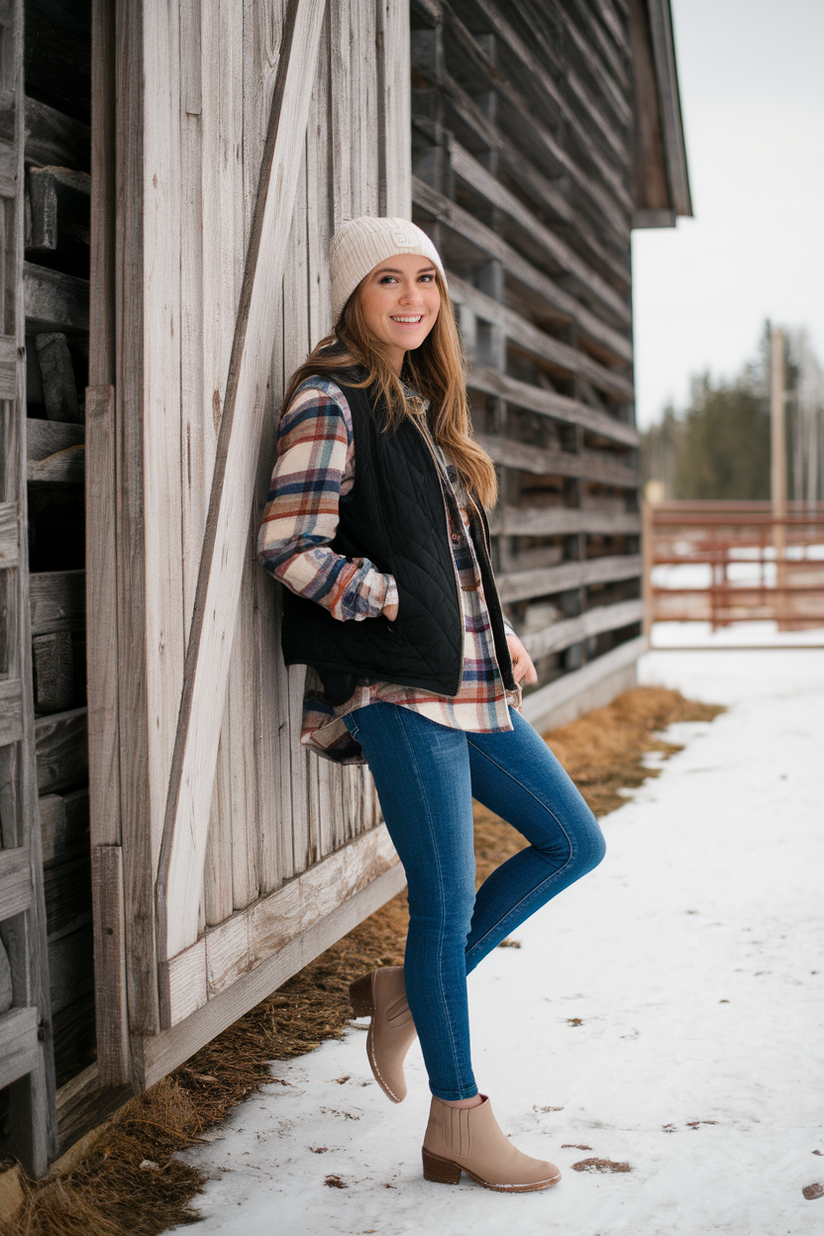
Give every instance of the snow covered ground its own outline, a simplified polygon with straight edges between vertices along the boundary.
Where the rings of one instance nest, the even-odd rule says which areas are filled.
[[[560,1164],[564,1179],[549,1192],[509,1196],[490,1192],[465,1179],[459,1188],[424,1182],[419,1148],[428,1112],[427,1086],[417,1046],[409,1058],[410,1095],[401,1106],[391,1106],[370,1078],[361,1028],[293,1062],[275,1062],[272,1084],[236,1109],[228,1123],[185,1156],[209,1176],[198,1236],[306,1236],[420,1233],[527,1236],[549,1229],[570,1236],[782,1236],[824,1232],[824,1197],[806,1198],[802,1190],[824,1182],[822,1027],[824,1011],[824,960],[821,956],[824,852],[824,649],[759,651],[651,652],[641,662],[641,681],[677,687],[689,696],[730,705],[714,723],[673,727],[685,749],[603,822],[609,850],[604,865],[516,931],[521,948],[497,949],[470,979],[476,1072],[482,1089],[491,1095],[499,1121],[522,1149]],[[592,1158],[629,1164],[630,1172],[573,1171],[573,1165]],[[697,642],[693,625],[684,642]]]

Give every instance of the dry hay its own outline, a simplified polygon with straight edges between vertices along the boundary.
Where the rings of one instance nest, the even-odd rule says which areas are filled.
[[[0,1224],[0,1236],[155,1236],[174,1226],[195,1222],[197,1215],[191,1204],[205,1183],[199,1173],[179,1160],[175,1152],[195,1143],[208,1128],[222,1121],[233,1107],[271,1077],[269,1061],[302,1055],[328,1039],[341,1037],[351,1015],[347,989],[352,979],[377,966],[402,964],[407,915],[406,896],[402,892],[147,1093],[129,1102],[106,1127],[83,1161],[65,1175],[27,1186],[27,1200],[13,1223]],[[551,747],[577,783],[596,815],[602,815],[625,802],[618,789],[637,786],[658,772],[642,765],[643,754],[653,750],[669,754],[679,748],[655,736],[675,720],[711,720],[722,709],[685,700],[679,693],[660,688],[641,688],[626,692],[609,705],[546,735]],[[512,828],[481,807],[476,805],[476,855],[479,881],[525,843]],[[597,1160],[584,1160],[575,1170],[592,1170]],[[629,1170],[626,1165],[612,1164],[606,1170]]]
[[[579,1172],[620,1173],[627,1173],[633,1170],[631,1165],[626,1162],[619,1162],[597,1158],[588,1158],[572,1165],[572,1170]]]

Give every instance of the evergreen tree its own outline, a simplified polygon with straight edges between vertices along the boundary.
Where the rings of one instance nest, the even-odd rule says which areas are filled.
[[[763,499],[770,497],[770,423],[768,403],[762,390],[745,375],[730,383],[723,381],[714,382],[708,373],[693,380],[690,404],[683,417],[672,469],[673,496],[680,498],[705,499]]]
[[[692,379],[689,405],[680,414],[670,405],[665,408],[660,423],[651,426],[641,437],[641,467],[643,481],[662,481],[666,498],[764,500],[770,498],[770,369],[772,329],[769,321],[765,323],[755,361],[748,362],[735,380],[714,380],[708,372]],[[788,403],[788,457],[803,459],[811,434],[806,430],[801,445],[792,395]],[[794,392],[799,382],[799,345],[786,337],[785,382],[787,391]],[[792,473],[801,473],[801,463],[795,462],[789,480],[790,496],[799,486]]]

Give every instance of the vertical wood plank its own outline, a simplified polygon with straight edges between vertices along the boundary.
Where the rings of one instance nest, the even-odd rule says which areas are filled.
[[[144,0],[144,147],[143,170],[144,238],[143,259],[145,353],[143,371],[144,405],[144,526],[146,591],[145,602],[147,655],[148,759],[150,822],[153,862],[160,846],[183,679],[185,644],[183,578],[177,564],[183,562],[182,530],[183,508],[181,481],[181,250],[183,216],[180,131],[181,79],[178,6],[159,0]]]
[[[89,386],[86,391],[86,597],[90,810],[90,824],[92,845],[119,845],[121,840],[119,791],[120,786],[118,706],[119,666],[117,624],[117,570],[115,536],[116,517],[115,438],[115,406],[113,385]]]
[[[243,270],[239,259],[245,250],[243,164],[244,49],[242,24],[236,7],[225,1],[204,11],[203,74],[209,85],[204,98],[206,131],[203,167],[203,231],[206,241],[201,317],[204,325],[201,364],[206,377],[206,400],[212,405],[209,426],[201,431],[209,442],[204,454],[201,526],[196,550],[192,554],[194,584],[205,522]],[[232,655],[213,795],[206,878],[208,923],[218,922],[227,907],[245,906],[258,895],[254,744],[248,740],[253,728],[254,698],[248,683],[248,648],[253,620],[247,568],[242,585],[238,627]]]
[[[281,591],[260,568],[253,576],[252,606],[254,659],[256,668],[254,721],[258,764],[259,876],[262,894],[273,891],[295,871],[292,832],[291,729],[288,673],[280,655]],[[245,226],[248,231],[278,61],[285,8],[284,0],[246,0],[244,12],[243,151],[244,198],[246,205]],[[275,449],[275,439],[280,402],[284,384],[282,330],[280,322],[275,328],[280,337],[274,348],[259,451],[256,489],[259,511],[265,501]]]
[[[256,707],[256,674],[250,671],[254,665],[254,575],[259,569],[255,556],[257,494],[250,510],[241,589],[241,602],[229,676],[227,703],[230,726],[222,741],[226,751],[226,764],[218,773],[218,788],[223,785],[228,774],[230,780],[223,791],[231,805],[233,907],[244,908],[259,895],[259,826],[257,816],[257,748],[254,739]],[[223,263],[224,303],[231,306],[231,315],[223,331],[227,374],[242,273],[237,254],[243,251],[243,97],[244,87],[242,30],[237,23],[237,6],[226,0],[221,4],[221,99],[220,132],[221,146],[220,197],[225,252]]]
[[[292,829],[291,737],[288,674],[280,652],[281,591],[259,566],[253,576],[253,654],[255,669],[255,712],[254,721],[258,776],[257,816],[259,824],[259,878],[262,895],[273,891],[295,871]],[[266,493],[274,452],[276,422],[274,390],[283,390],[282,350],[276,349],[260,451],[257,492],[260,506]]]
[[[220,204],[220,120],[221,98],[220,63],[221,11],[219,5],[198,6],[200,10],[201,158],[198,174],[201,192],[199,219],[204,252],[210,256],[202,265],[201,296],[198,305],[202,331],[198,358],[204,377],[201,403],[183,412],[195,422],[190,426],[195,435],[190,502],[194,508],[196,488],[199,510],[188,531],[184,525],[184,549],[187,561],[186,596],[193,600],[196,587],[197,537],[202,538],[219,423],[223,403],[225,378],[228,365],[225,340],[227,312],[234,312],[234,301],[228,307],[224,302],[222,273],[226,257],[222,234]],[[222,921],[232,911],[230,820],[221,810],[216,789],[212,801],[204,876],[204,920],[209,926]]]
[[[305,140],[283,280],[283,369],[286,379],[304,359],[309,349],[309,268],[308,257],[307,160]],[[317,855],[318,841],[315,833],[319,811],[319,787],[317,770],[310,765],[308,754],[299,742],[302,720],[302,704],[305,672],[302,666],[292,666],[287,671],[289,686],[289,722],[291,741],[292,813],[292,831],[295,872],[303,871],[313,860],[313,855]]]
[[[359,200],[355,195],[360,166],[354,139],[355,118],[350,66],[352,51],[351,6],[353,0],[340,0],[330,6],[330,94],[332,102],[330,119],[332,160],[331,165],[333,192],[333,225],[335,229],[341,222],[359,215]]]
[[[253,615],[248,600],[252,592],[252,573],[261,570],[253,552],[254,542],[250,526],[245,553],[245,562],[242,580],[242,612],[238,622],[229,677],[227,696],[228,727],[221,739],[226,762],[219,774],[219,785],[231,823],[232,886],[234,909],[244,908],[257,898],[259,891],[259,855],[257,807],[257,752],[254,730],[255,703],[254,688],[250,689],[250,671],[253,667],[254,645]]]
[[[179,444],[176,451],[180,466],[182,603],[186,633],[189,629],[197,579],[197,552],[203,536],[216,437],[209,411],[212,395],[204,362],[211,352],[213,321],[220,312],[219,301],[210,314],[204,313],[217,251],[215,234],[206,228],[205,215],[211,201],[210,184],[204,186],[204,166],[213,163],[214,135],[207,127],[211,115],[210,96],[204,116],[203,48],[203,21],[208,22],[213,6],[206,5],[202,16],[200,0],[180,0],[180,91],[179,117],[180,169],[180,297]]]
[[[378,98],[377,5],[354,2],[352,7],[353,23],[356,39],[353,44],[350,66],[357,85],[357,110],[354,115],[361,120],[356,126],[359,150],[361,194],[360,213],[380,214],[380,199]],[[364,55],[363,50],[369,48],[371,54]]]
[[[247,239],[250,233],[262,157],[265,144],[272,97],[278,69],[286,14],[287,0],[243,0],[243,142],[244,234]]]
[[[97,1059],[100,1081],[103,1086],[121,1084],[129,1078],[128,1038],[126,1033],[128,1022],[126,965],[125,901],[124,896],[122,849],[119,845],[97,845],[92,848],[92,886],[95,910],[94,929],[95,974],[104,980],[96,984]]]
[[[203,880],[203,919],[206,926],[217,925],[231,915],[233,907],[232,862],[232,823],[229,811],[225,809],[225,797],[218,792],[218,779],[222,777],[222,766],[225,756],[222,736],[218,754],[218,766],[215,789],[212,799]],[[227,710],[224,710],[223,735],[227,726]]]
[[[408,0],[377,0],[377,91],[379,178],[378,212],[389,216],[411,218],[411,81],[410,58],[410,17]]]
[[[116,303],[115,197],[115,6],[108,0],[94,0],[91,16],[91,212],[89,310],[89,385],[85,395],[86,611],[86,690],[88,694],[89,758],[89,826],[91,845],[91,901],[93,905],[96,1038],[100,1084],[121,1085],[129,1078],[124,868],[122,861],[119,694],[120,690],[119,630],[117,624],[117,515],[115,375]]]
[[[329,118],[331,105],[329,75],[330,39],[330,22],[327,16],[321,40],[309,123],[307,127],[306,188],[307,259],[308,265],[308,345],[310,349],[331,329],[329,261],[329,252],[332,230],[332,188],[330,171],[331,157]],[[315,848],[319,857],[331,854],[335,843],[336,795],[339,773],[330,763],[309,755],[313,768],[315,789],[310,801]]]
[[[330,116],[333,105],[330,95],[330,53],[331,19],[328,9],[321,37],[307,134],[306,177],[308,284],[308,340],[310,349],[331,330],[330,312],[331,286],[329,263],[329,251],[333,228],[333,180],[331,172],[332,158]]]
[[[128,650],[128,660],[120,659],[121,674],[118,693],[118,722],[121,756],[121,805],[126,921],[129,1025],[131,1034],[154,1034],[159,1028],[153,882],[154,870],[148,778],[149,744],[147,711],[146,560],[144,541],[143,445],[144,433],[144,318],[143,241],[144,237],[143,72],[144,5],[140,0],[115,0],[116,60],[115,70],[116,190],[116,347],[115,402],[117,597],[119,647]]]

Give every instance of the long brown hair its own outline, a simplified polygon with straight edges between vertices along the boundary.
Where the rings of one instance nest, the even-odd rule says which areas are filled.
[[[361,388],[374,387],[388,414],[385,428],[389,431],[398,425],[405,416],[415,416],[404,388],[405,383],[430,402],[428,426],[436,442],[449,452],[464,486],[475,494],[487,508],[494,507],[497,495],[497,478],[492,460],[472,436],[466,381],[466,369],[452,306],[443,280],[437,271],[436,277],[440,295],[440,311],[432,329],[418,350],[407,351],[400,377],[395,374],[389,362],[389,349],[371,334],[363,320],[358,287],[347,301],[332,334],[322,339],[292,376],[284,398],[284,408],[289,406],[298,388],[306,379],[357,366],[367,369],[367,377],[351,385]]]

